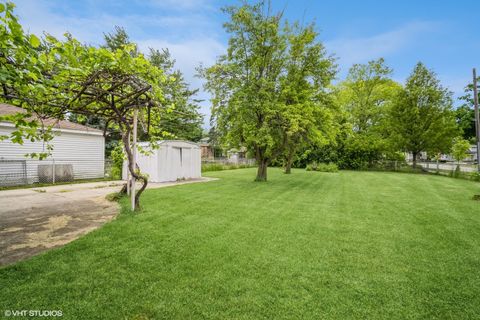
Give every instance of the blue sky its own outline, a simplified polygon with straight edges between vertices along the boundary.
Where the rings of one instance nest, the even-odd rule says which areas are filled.
[[[340,70],[338,78],[342,80],[352,63],[363,63],[369,60],[384,57],[387,63],[394,71],[393,78],[403,83],[417,61],[421,61],[436,72],[443,83],[457,96],[462,94],[464,86],[471,80],[471,67],[480,67],[480,37],[478,23],[478,13],[480,9],[480,1],[454,0],[437,1],[427,0],[379,1],[367,0],[359,1],[323,0],[319,1],[293,0],[272,0],[273,7],[278,10],[285,9],[285,18],[292,20],[315,21],[327,51],[337,57]],[[150,47],[161,49],[167,46],[177,61],[177,67],[183,71],[193,87],[201,88],[201,80],[194,77],[196,67],[201,62],[206,65],[212,64],[217,56],[226,50],[227,37],[222,28],[222,22],[226,19],[219,8],[227,4],[238,4],[238,1],[196,0],[47,0],[16,0],[17,12],[25,28],[33,33],[40,34],[45,31],[58,36],[69,30],[77,39],[96,45],[102,43],[103,33],[111,31],[115,25],[124,26],[133,40],[145,51]],[[204,101],[201,111],[209,117],[208,101]],[[208,99],[208,95],[202,92],[199,96]]]

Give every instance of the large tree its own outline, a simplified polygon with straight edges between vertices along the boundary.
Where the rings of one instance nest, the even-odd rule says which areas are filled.
[[[473,84],[469,83],[465,88],[465,95],[461,96],[460,98],[464,103],[455,110],[455,115],[457,123],[464,139],[474,142],[476,137],[475,128],[475,114],[474,109],[473,88]]]
[[[164,104],[168,106],[174,106],[174,109],[166,109],[161,115],[160,126],[176,139],[183,139],[193,141],[199,141],[202,137],[203,131],[202,127],[203,117],[200,113],[200,102],[203,100],[197,99],[198,89],[190,89],[190,85],[186,81],[181,71],[175,68],[175,61],[172,57],[168,49],[157,50],[151,48],[148,56],[150,63],[164,71],[165,75],[170,81],[161,83],[162,89],[164,96]]]
[[[344,132],[340,136],[342,140],[337,141],[337,148],[338,162],[341,167],[355,169],[363,168],[371,165],[375,162],[386,157],[390,150],[386,138],[386,120],[388,111],[402,86],[391,79],[392,70],[386,66],[383,59],[369,61],[365,64],[356,64],[351,67],[345,80],[336,87],[335,94],[335,101],[341,111]]]
[[[64,42],[47,35],[41,42],[36,36],[25,34],[13,13],[13,4],[0,5],[0,28],[1,32],[0,39],[1,44],[0,59],[1,64],[0,75],[2,82],[1,99],[23,107],[27,112],[11,116],[7,120],[12,121],[16,128],[11,135],[12,142],[22,143],[24,139],[48,141],[51,137],[46,130],[37,124],[46,118],[66,119],[71,113],[88,117],[99,117],[107,128],[120,131],[131,175],[144,183],[135,195],[137,208],[139,204],[139,198],[147,184],[147,176],[141,173],[133,160],[130,137],[132,132],[133,113],[139,111],[141,123],[145,124],[153,145],[163,133],[159,125],[163,98],[161,84],[165,79],[164,72],[154,66],[141,54],[135,54],[135,45],[127,45],[114,51],[108,49],[91,47],[80,43],[68,34]],[[39,157],[48,155],[49,149]]]
[[[231,6],[222,9],[231,18],[223,25],[230,38],[228,44],[227,54],[220,56],[215,65],[203,70],[202,74],[207,79],[205,87],[212,95],[212,116],[223,143],[228,147],[235,147],[246,146],[255,156],[258,167],[256,181],[267,181],[267,167],[271,160],[278,156],[281,151],[281,141],[279,95],[279,78],[284,70],[285,56],[287,49],[287,35],[281,28],[282,13],[272,15],[263,1],[255,5]]]
[[[175,60],[172,58],[168,49],[159,50],[150,48],[147,57],[151,64],[162,70],[169,81],[160,81],[159,85],[162,89],[164,97],[161,104],[166,108],[161,109],[160,122],[156,125],[160,125],[165,134],[164,138],[182,139],[194,141],[200,140],[202,136],[202,127],[203,117],[200,113],[200,104],[201,100],[195,99],[199,89],[190,89],[190,85],[186,82],[181,71],[175,68]],[[126,30],[122,27],[116,26],[113,32],[103,34],[105,43],[101,46],[112,51],[121,50],[127,46],[130,48],[130,53],[133,57],[137,57],[140,53],[136,45],[130,38]],[[106,124],[102,122],[102,118],[95,116],[87,117],[71,113],[70,120],[91,126],[104,129]],[[106,141],[107,155],[116,146],[121,137],[114,130],[107,133]],[[148,134],[143,127],[139,127],[139,139],[144,140],[149,140]]]
[[[395,96],[400,86],[391,79],[392,70],[386,65],[383,58],[370,61],[366,64],[356,64],[351,67],[345,81],[338,86],[338,101],[346,111],[348,116],[348,120],[352,125],[353,130],[358,133],[371,133],[375,131],[380,131],[380,127],[385,116],[388,107]]]
[[[98,48],[86,46],[73,39],[62,42],[58,41],[54,44],[62,48],[61,54],[57,58],[62,70],[54,75],[55,79],[58,84],[59,96],[65,101],[60,104],[65,113],[74,113],[89,117],[100,117],[105,124],[106,130],[119,131],[127,158],[128,170],[133,177],[142,182],[142,186],[135,195],[135,206],[139,207],[139,199],[148,182],[148,176],[142,173],[134,161],[131,138],[133,133],[134,115],[137,111],[141,126],[148,136],[153,148],[156,142],[164,135],[164,131],[160,125],[161,114],[164,109],[162,87],[160,83],[166,81],[163,71],[153,65],[141,54],[134,54],[136,46],[132,44],[113,51],[103,48]]]
[[[333,140],[335,135],[335,128],[332,115],[333,105],[330,96],[329,86],[335,74],[335,68],[333,59],[327,56],[324,47],[317,39],[318,35],[313,24],[304,28],[295,23],[291,28],[291,33],[287,40],[288,48],[285,63],[285,72],[280,79],[280,95],[279,100],[281,107],[280,116],[281,120],[282,142],[284,150],[282,155],[286,174],[291,173],[291,167],[295,157],[299,156],[299,151],[309,146],[321,146]]]
[[[263,1],[254,5],[231,6],[224,9],[230,19],[223,25],[230,36],[227,54],[221,56],[214,66],[202,70],[202,75],[207,79],[205,88],[212,93],[212,114],[214,125],[222,143],[227,147],[245,147],[255,156],[258,167],[256,181],[267,181],[267,168],[271,161],[283,155],[289,167],[298,146],[307,141],[317,141],[329,134],[326,124],[329,120],[326,110],[325,88],[333,77],[334,73],[332,60],[326,56],[322,45],[316,40],[317,35],[312,26],[301,28],[296,25],[292,28],[282,17],[282,12],[274,14],[270,13],[270,4]]]
[[[407,80],[404,88],[399,94],[391,110],[389,123],[391,132],[391,138],[394,144],[401,150],[411,152],[413,156],[413,165],[415,168],[418,154],[423,151],[430,151],[436,153],[449,151],[453,140],[457,133],[457,129],[452,108],[452,104],[451,93],[441,85],[434,72],[426,68],[422,63],[418,63]]]
[[[44,152],[28,154],[33,157],[45,158],[52,150],[49,143],[53,138],[52,125],[46,125],[43,120],[52,117],[62,116],[62,112],[58,108],[48,107],[48,102],[55,98],[55,83],[48,72],[56,67],[49,59],[45,51],[47,45],[34,35],[25,33],[13,11],[15,6],[11,1],[4,4],[0,2],[0,102],[6,102],[23,107],[24,111],[17,114],[0,117],[0,120],[6,120],[15,123],[15,129],[7,136],[0,136],[0,140],[8,138],[14,143],[23,144],[25,139],[32,141],[42,141],[45,147]],[[58,48],[51,48],[52,53],[57,54]]]

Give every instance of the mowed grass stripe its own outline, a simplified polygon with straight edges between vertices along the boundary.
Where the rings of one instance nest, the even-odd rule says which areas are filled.
[[[274,319],[433,319],[475,319],[480,312],[480,204],[470,199],[480,188],[478,183],[432,176],[368,172],[319,173],[296,170],[290,175],[283,175],[279,169],[271,168],[268,183],[253,183],[254,169],[246,169],[208,173],[221,180],[147,191],[142,199],[143,213],[136,215],[124,212],[114,221],[65,247],[0,270],[2,307],[13,309],[62,309],[65,319]]]

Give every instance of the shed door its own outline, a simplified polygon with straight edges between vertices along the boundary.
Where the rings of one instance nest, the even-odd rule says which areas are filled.
[[[181,177],[182,175],[182,168],[181,164],[182,160],[182,152],[181,148],[176,147],[172,147],[171,150],[170,166],[171,170],[169,173],[169,179],[170,181],[174,181]]]
[[[192,162],[191,149],[189,148],[182,148],[182,162],[181,160],[182,168],[182,174],[183,172],[182,178],[187,178],[187,179],[192,177],[192,170],[191,165],[192,167]]]

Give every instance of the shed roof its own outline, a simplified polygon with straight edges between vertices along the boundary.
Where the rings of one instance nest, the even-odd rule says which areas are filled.
[[[104,131],[97,129],[93,128],[83,125],[65,120],[61,120],[50,118],[42,120],[46,126],[51,126],[54,128],[62,130],[62,129],[78,131],[102,133]],[[23,113],[27,112],[25,109],[14,106],[7,104],[0,103],[0,116],[9,115],[17,113]]]

